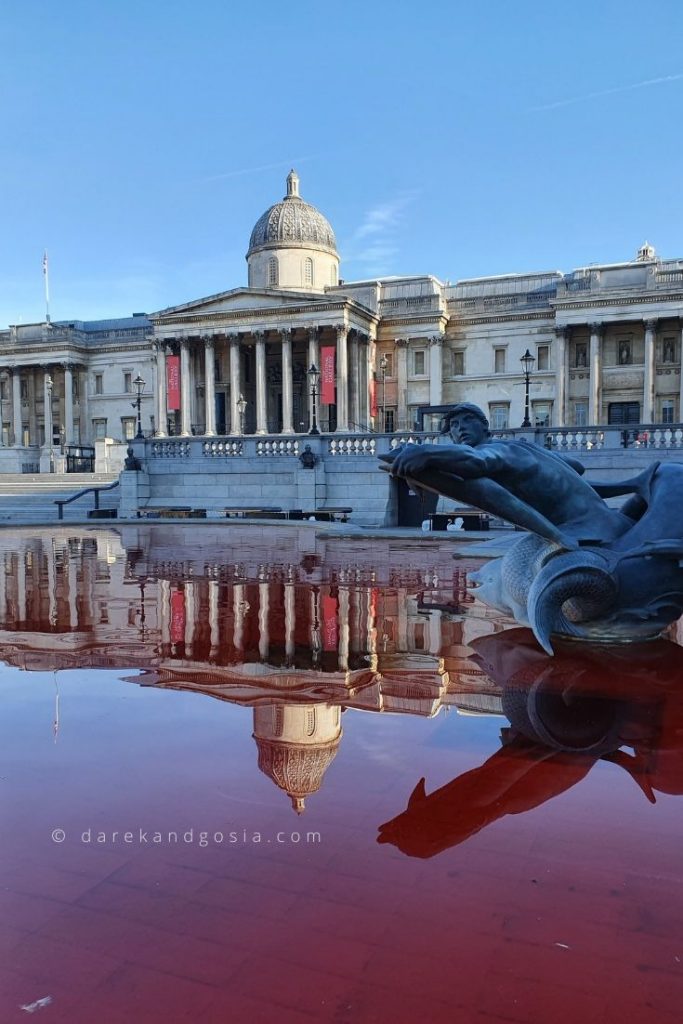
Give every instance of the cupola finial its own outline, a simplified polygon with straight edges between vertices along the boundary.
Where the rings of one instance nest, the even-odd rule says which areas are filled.
[[[295,197],[299,197],[299,177],[296,171],[293,168],[288,175],[286,180],[287,182],[287,194],[286,198]]]

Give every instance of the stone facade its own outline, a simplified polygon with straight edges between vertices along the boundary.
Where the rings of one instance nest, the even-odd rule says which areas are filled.
[[[524,415],[525,389],[521,358],[527,350],[534,360],[529,387],[531,424],[543,428],[678,424],[682,418],[681,329],[683,314],[683,260],[659,260],[652,246],[644,245],[631,262],[552,272],[473,279],[448,285],[431,276],[348,282],[338,280],[339,257],[333,230],[321,213],[300,198],[297,174],[289,173],[285,199],[269,208],[255,224],[247,254],[250,284],[152,313],[118,320],[25,325],[0,332],[1,440],[0,470],[47,469],[68,445],[91,444],[101,436],[127,441],[136,431],[133,381],[138,374],[146,381],[141,401],[142,432],[159,437],[289,435],[308,432],[313,424],[311,365],[333,357],[333,401],[323,402],[316,382],[315,424],[325,433],[379,433],[437,427],[439,406],[467,399],[481,405],[498,431],[521,426]],[[168,356],[177,356],[180,374],[179,408],[168,398]]]

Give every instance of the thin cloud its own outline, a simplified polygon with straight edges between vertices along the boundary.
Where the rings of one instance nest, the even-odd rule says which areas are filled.
[[[313,156],[298,157],[288,161],[283,160],[268,164],[237,169],[199,179],[197,180],[201,183],[206,183],[254,174],[269,170],[277,169],[286,166],[290,168],[294,167],[299,164],[315,159],[314,155]]]
[[[345,262],[361,264],[366,268],[366,272],[377,274],[386,273],[393,259],[399,252],[396,235],[403,219],[404,211],[416,198],[417,192],[405,192],[391,199],[376,205],[367,211],[358,227],[352,232],[349,242],[345,249]]]
[[[626,85],[577,96],[529,108],[532,111],[550,110],[555,109],[589,100],[663,84],[683,79],[683,72],[646,80]]]

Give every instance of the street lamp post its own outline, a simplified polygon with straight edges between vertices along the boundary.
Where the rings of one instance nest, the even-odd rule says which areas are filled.
[[[379,364],[381,374],[382,390],[381,408],[382,412],[382,417],[381,432],[386,432],[386,381],[388,362],[386,354],[382,354]]]
[[[245,419],[245,415],[247,404],[248,403],[241,392],[237,404],[240,427],[240,434],[244,435]]]
[[[145,386],[145,382],[141,377],[139,373],[132,385],[136,388],[137,394],[136,400],[132,403],[132,407],[137,409],[137,431],[135,437],[136,440],[144,439],[144,435],[142,430],[141,417],[141,402],[142,394]]]
[[[4,447],[4,437],[3,414],[3,394],[2,394],[4,383],[4,379],[0,381],[0,447]]]
[[[50,466],[49,470],[52,475],[55,469],[53,443],[52,408],[53,381],[49,374],[45,379],[45,387],[47,394],[47,400],[48,404],[44,411],[45,442],[49,447],[49,460]]]
[[[317,423],[317,410],[318,382],[320,375],[320,371],[313,362],[307,372],[310,381],[311,391],[311,425],[309,430],[309,434],[317,436],[320,432]]]
[[[524,374],[525,394],[525,402],[524,419],[521,427],[526,428],[531,427],[531,423],[529,413],[529,393],[531,373],[535,362],[535,358],[527,348],[520,360],[522,364]]]

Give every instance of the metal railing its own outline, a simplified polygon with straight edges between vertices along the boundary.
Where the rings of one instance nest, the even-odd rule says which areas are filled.
[[[118,486],[121,480],[117,480],[109,484],[99,487],[92,487],[84,488],[68,498],[64,499],[55,499],[54,504],[58,505],[58,520],[62,521],[64,517],[64,505],[68,504],[90,493],[94,494],[94,503],[93,508],[98,511],[100,507],[99,500],[99,496],[102,491],[108,491]]]

